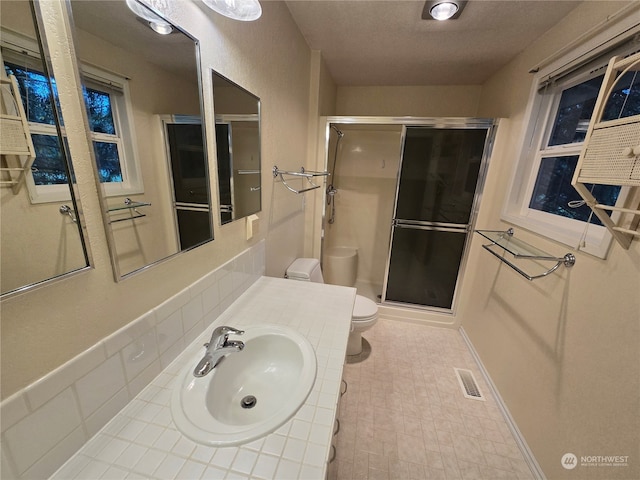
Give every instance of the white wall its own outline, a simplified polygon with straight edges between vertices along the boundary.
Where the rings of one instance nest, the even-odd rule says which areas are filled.
[[[158,1],[158,8],[167,12],[167,17],[200,41],[206,121],[213,126],[211,68],[257,95],[262,100],[262,125],[263,205],[258,227],[250,241],[245,240],[245,221],[235,222],[221,227],[216,217],[213,242],[178,256],[120,283],[114,283],[96,186],[90,162],[90,144],[87,139],[81,111],[84,107],[79,95],[77,75],[70,60],[74,55],[64,4],[60,2],[42,2],[47,40],[53,53],[55,73],[59,83],[65,121],[86,223],[86,230],[93,257],[93,269],[27,293],[4,300],[1,304],[1,377],[2,399],[38,379],[162,302],[247,248],[266,238],[267,274],[281,275],[291,259],[301,255],[303,247],[304,214],[302,200],[274,182],[270,170],[275,163],[286,169],[300,168],[306,159],[310,63],[311,54],[284,4],[279,2],[263,2],[263,16],[259,21],[246,24],[226,19],[192,2],[177,2],[170,7]],[[215,158],[213,128],[207,131],[209,158]],[[217,205],[216,170],[212,168],[212,183]]]

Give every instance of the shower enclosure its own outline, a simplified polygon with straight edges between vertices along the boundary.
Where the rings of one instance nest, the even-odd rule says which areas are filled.
[[[334,224],[325,226],[324,246],[349,245],[359,249],[357,289],[368,282],[378,285],[378,301],[385,305],[421,308],[450,313],[455,309],[456,290],[462,276],[496,126],[495,120],[447,118],[427,119],[379,119],[330,117],[332,129],[344,134],[340,139],[343,147],[332,182],[339,185],[339,203],[332,197],[336,211]],[[327,141],[327,165],[335,159]],[[381,178],[388,179],[384,185]],[[391,181],[395,189],[390,190]]]

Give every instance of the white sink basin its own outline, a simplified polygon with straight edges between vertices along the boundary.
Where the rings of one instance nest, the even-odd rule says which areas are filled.
[[[232,337],[245,343],[243,351],[230,353],[206,376],[197,379],[193,374],[194,368],[204,353],[204,348],[188,363],[172,395],[171,410],[175,424],[182,433],[196,442],[212,446],[230,446],[248,442],[274,431],[291,418],[303,404],[312,389],[316,375],[316,357],[312,346],[307,339],[292,329],[273,325],[257,325],[244,328],[244,335]]]

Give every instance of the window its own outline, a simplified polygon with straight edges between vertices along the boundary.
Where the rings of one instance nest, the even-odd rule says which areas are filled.
[[[84,96],[97,165],[98,175],[107,195],[121,195],[142,192],[141,175],[134,155],[133,134],[128,113],[128,91],[125,79],[100,71],[93,67],[84,67],[85,81]],[[24,50],[12,49],[3,45],[2,57],[6,73],[16,77],[29,123],[36,154],[30,178],[27,182],[32,203],[39,203],[65,200],[69,198],[68,175],[56,126],[53,99],[57,99],[55,80],[50,82],[45,74],[40,59]],[[64,138],[64,125],[60,126]]]
[[[627,55],[638,49],[637,44],[630,43],[604,54],[579,69],[560,75],[553,82],[540,80],[545,78],[545,71],[538,75],[529,107],[530,121],[525,137],[520,160],[503,213],[505,220],[571,246],[604,258],[611,240],[610,235],[571,185],[572,177],[580,155],[608,61],[613,55]],[[636,79],[631,71],[623,77],[608,100],[605,115],[607,119],[619,118],[640,113],[640,78]],[[624,197],[626,191],[614,186],[598,185],[591,187],[592,194],[600,202],[612,205]]]

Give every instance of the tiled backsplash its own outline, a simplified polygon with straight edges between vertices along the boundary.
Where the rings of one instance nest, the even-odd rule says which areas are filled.
[[[26,388],[3,401],[0,406],[2,455],[0,477],[4,479],[47,478],[108,422],[162,371],[230,305],[264,273],[266,242],[262,241],[229,261],[185,289]]]

